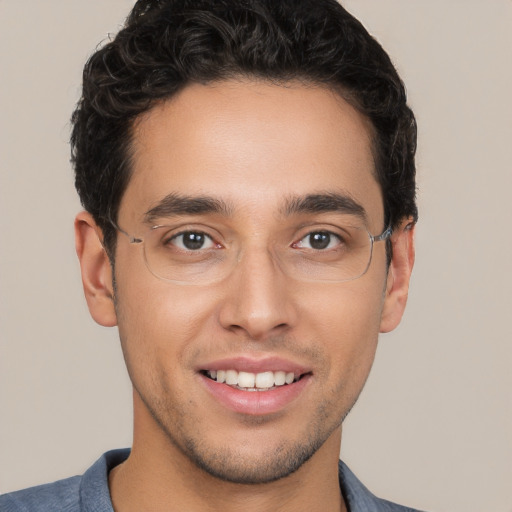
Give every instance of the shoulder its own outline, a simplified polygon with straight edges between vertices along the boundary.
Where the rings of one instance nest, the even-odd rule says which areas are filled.
[[[70,512],[79,510],[79,492],[81,477],[77,476],[51,483],[13,492],[0,496],[0,510],[3,512],[36,512],[57,511]]]
[[[84,511],[109,512],[113,511],[108,485],[108,474],[111,469],[125,460],[131,451],[125,449],[111,451],[104,454],[81,476],[76,476],[55,482],[5,494],[0,497],[0,512],[77,512]]]
[[[379,498],[372,494],[342,461],[339,461],[339,472],[340,486],[350,512],[420,512],[418,510],[393,503],[389,501]]]

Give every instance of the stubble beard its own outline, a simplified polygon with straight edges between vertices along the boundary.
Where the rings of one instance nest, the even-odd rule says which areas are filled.
[[[270,483],[290,476],[305,464],[322,446],[341,424],[351,408],[344,413],[341,419],[335,420],[328,412],[334,404],[328,402],[316,407],[315,419],[311,422],[302,438],[293,442],[285,439],[270,451],[264,447],[256,456],[249,457],[241,450],[229,444],[229,438],[224,446],[212,445],[197,435],[193,436],[190,429],[183,423],[174,419],[183,417],[182,412],[176,410],[175,406],[163,403],[151,404],[137,391],[145,406],[168,440],[194,466],[210,476],[225,482],[237,484],[254,485]],[[255,428],[268,420],[255,418],[248,420]],[[285,431],[282,436],[286,438]],[[252,441],[248,438],[248,444]]]
[[[323,445],[340,426],[355,404],[364,385],[354,397],[347,402],[346,390],[340,385],[338,389],[331,391],[330,398],[325,398],[321,404],[312,404],[315,410],[311,415],[311,420],[298,441],[290,442],[286,437],[286,432],[282,432],[284,440],[271,451],[262,449],[258,456],[249,458],[230,444],[228,438],[225,446],[213,446],[200,437],[191,435],[198,430],[188,427],[181,419],[187,417],[187,412],[176,405],[170,397],[166,379],[162,378],[157,387],[165,391],[164,400],[155,400],[155,395],[148,389],[148,397],[137,388],[130,362],[124,347],[124,341],[121,337],[125,362],[135,391],[151,416],[172,446],[176,449],[196,467],[212,477],[222,481],[237,484],[254,485],[270,483],[290,476],[305,464]],[[271,419],[259,418],[250,418],[246,421],[256,428]],[[114,301],[118,315],[120,314],[117,290],[114,282]],[[332,413],[333,409],[340,408],[340,404],[346,404],[337,415]],[[153,385],[160,381],[157,376],[153,375]],[[247,441],[249,445],[252,440],[248,437]]]

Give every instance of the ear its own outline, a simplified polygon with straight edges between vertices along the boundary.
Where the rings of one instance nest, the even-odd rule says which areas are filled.
[[[383,333],[391,331],[397,327],[400,322],[406,306],[408,294],[410,278],[414,263],[415,256],[414,237],[415,226],[412,217],[404,220],[391,236],[392,250],[392,258],[388,272],[384,302],[380,326],[380,332]]]
[[[103,235],[101,230],[95,222],[91,214],[87,212],[80,212],[75,219],[75,245],[81,268],[81,275],[85,296],[91,316],[99,324],[106,327],[111,327],[117,325],[117,320],[115,312],[113,287],[112,270],[108,256],[102,244]]]

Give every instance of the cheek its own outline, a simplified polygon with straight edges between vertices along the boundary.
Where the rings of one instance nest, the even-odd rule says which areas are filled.
[[[363,385],[370,370],[376,351],[383,301],[383,297],[374,283],[365,282],[363,277],[361,280],[336,285],[317,294],[310,293],[308,297],[308,305],[304,303],[302,317],[310,319],[309,335],[315,339],[324,352],[329,363],[327,371],[331,381],[336,380],[340,385],[353,386],[355,391]]]
[[[173,373],[189,359],[187,355],[192,349],[194,340],[201,337],[201,332],[208,329],[212,321],[215,302],[209,294],[195,287],[178,287],[156,278],[143,267],[138,274],[131,269],[123,268],[116,269],[117,285],[116,310],[120,337],[125,358],[131,375],[139,380],[136,375],[149,372],[161,374]]]

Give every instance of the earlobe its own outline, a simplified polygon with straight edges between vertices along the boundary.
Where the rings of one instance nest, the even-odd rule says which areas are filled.
[[[406,219],[394,231],[391,237],[392,249],[392,260],[389,268],[383,308],[381,317],[380,332],[383,333],[391,331],[397,327],[401,320],[407,302],[410,278],[414,263],[415,256],[414,237],[414,232],[415,226],[412,219]]]
[[[95,222],[91,214],[87,212],[80,212],[75,219],[75,246],[80,263],[82,280],[85,296],[91,316],[98,324],[108,327],[117,325],[117,321],[114,304],[112,270],[108,256],[101,242],[102,232]]]

